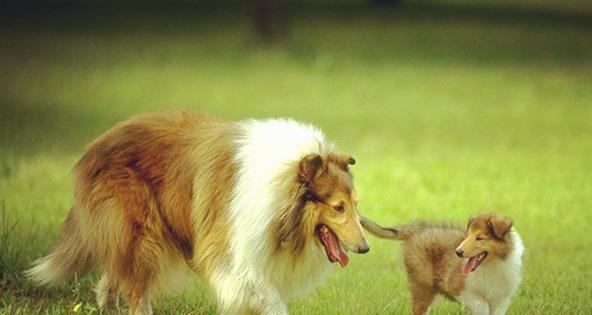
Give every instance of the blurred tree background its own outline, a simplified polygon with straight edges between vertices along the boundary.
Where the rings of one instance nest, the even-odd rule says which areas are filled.
[[[137,11],[166,9],[166,11],[174,11],[178,10],[188,14],[197,13],[212,13],[212,10],[233,11],[238,15],[249,14],[251,20],[250,25],[256,38],[268,43],[278,41],[285,33],[292,12],[318,9],[322,7],[339,11],[347,8],[351,10],[362,10],[372,7],[385,10],[400,10],[405,11],[410,8],[424,11],[437,13],[438,9],[456,10],[460,13],[487,14],[488,11],[495,15],[502,13],[512,15],[527,15],[536,18],[537,13],[543,18],[558,15],[563,16],[576,14],[584,17],[592,11],[592,2],[585,0],[553,1],[549,0],[527,0],[523,1],[501,0],[399,0],[242,0],[205,1],[201,0],[146,0],[101,1],[93,0],[56,0],[52,1],[30,0],[1,0],[0,5],[6,10],[5,15],[11,15],[13,8],[48,10],[61,8],[98,9],[110,8],[117,11],[127,9]]]

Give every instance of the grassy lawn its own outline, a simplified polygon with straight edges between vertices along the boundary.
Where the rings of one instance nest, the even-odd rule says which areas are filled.
[[[386,224],[401,224],[420,219],[455,221],[464,224],[470,215],[485,208],[511,215],[526,244],[524,281],[511,306],[509,314],[590,314],[592,310],[592,255],[589,249],[592,212],[592,15],[589,11],[569,13],[480,10],[411,4],[395,10],[375,10],[351,4],[340,8],[318,7],[310,11],[294,10],[290,16],[288,38],[277,48],[260,48],[248,41],[248,21],[242,10],[201,13],[196,9],[156,10],[61,10],[28,12],[17,10],[1,13],[0,25],[0,314],[97,314],[91,288],[96,275],[75,280],[56,289],[33,288],[20,274],[33,260],[48,251],[71,204],[70,171],[86,144],[117,122],[136,113],[181,108],[209,112],[227,119],[289,117],[319,125],[342,150],[356,156],[355,174],[362,213]],[[371,253],[353,257],[350,266],[337,272],[313,293],[290,303],[291,314],[409,314],[409,297],[398,244],[371,238]],[[215,310],[204,284],[198,278],[180,295],[163,298],[156,306],[157,314],[215,314]],[[462,314],[461,306],[444,300],[432,314]]]

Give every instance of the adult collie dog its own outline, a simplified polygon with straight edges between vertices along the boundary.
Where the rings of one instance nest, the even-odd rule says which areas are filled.
[[[130,314],[152,314],[151,301],[185,266],[200,273],[210,284],[218,303],[218,311],[223,314],[288,314],[285,300],[313,285],[335,261],[344,267],[348,262],[347,250],[363,254],[369,250],[362,230],[356,206],[357,200],[349,167],[355,162],[353,158],[336,153],[333,146],[317,128],[288,120],[249,120],[238,122],[224,122],[199,114],[176,112],[140,116],[119,124],[93,142],[76,166],[74,203],[64,224],[61,236],[49,254],[35,262],[27,276],[41,284],[56,284],[74,274],[97,267],[103,274],[95,288],[99,307],[113,306],[120,293],[127,302]]]

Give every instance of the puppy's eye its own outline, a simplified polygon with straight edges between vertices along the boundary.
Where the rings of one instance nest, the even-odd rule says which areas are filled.
[[[343,212],[345,210],[344,207],[343,203],[339,203],[338,205],[333,206],[333,209],[337,211],[338,212]]]
[[[479,235],[479,236],[476,237],[476,240],[479,241],[484,240],[484,238],[483,237]]]

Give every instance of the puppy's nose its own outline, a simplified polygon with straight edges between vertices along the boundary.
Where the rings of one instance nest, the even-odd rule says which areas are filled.
[[[365,244],[361,246],[357,249],[357,253],[362,254],[366,253],[370,250],[368,245],[366,244]]]
[[[457,256],[462,258],[464,253],[464,251],[460,249],[458,249],[455,251]]]

